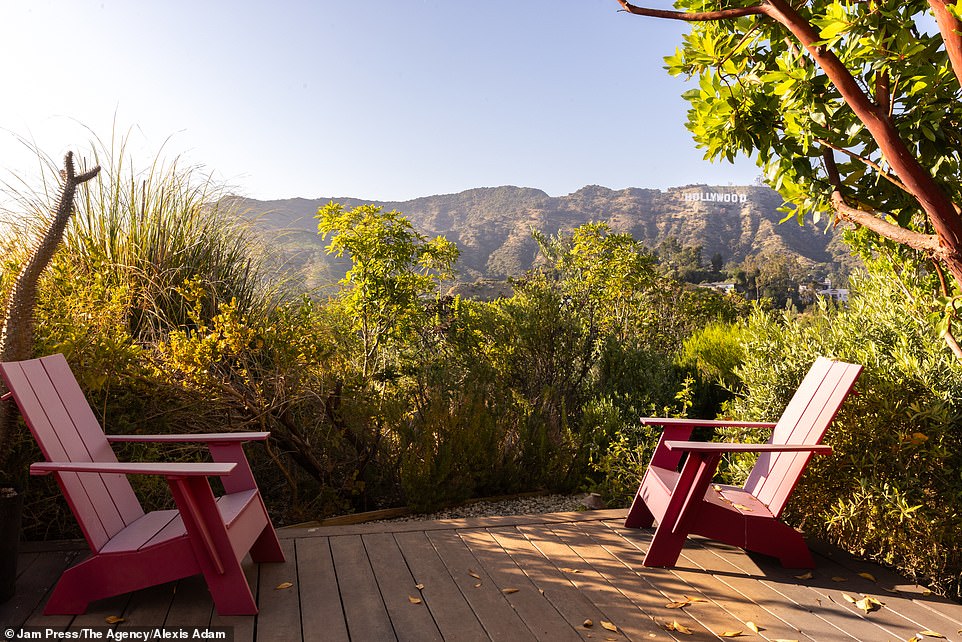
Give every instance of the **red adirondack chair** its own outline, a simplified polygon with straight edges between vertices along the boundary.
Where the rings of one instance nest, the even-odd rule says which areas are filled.
[[[664,430],[626,519],[625,526],[630,528],[649,527],[657,520],[658,526],[644,561],[645,566],[670,567],[675,566],[687,535],[696,534],[753,551],[776,557],[787,568],[811,568],[815,564],[801,534],[778,519],[812,454],[830,454],[831,447],[819,444],[861,371],[861,366],[819,357],[805,377],[777,423],[715,420],[644,418],[643,423],[663,426]],[[695,427],[771,428],[773,432],[768,444],[737,444],[688,441]],[[712,483],[713,475],[722,456],[731,452],[759,452],[759,457],[743,488]]]
[[[258,611],[239,561],[249,552],[254,562],[281,562],[285,559],[241,445],[246,441],[267,439],[269,433],[195,434],[151,436],[105,436],[63,356],[59,354],[38,359],[0,364],[0,373],[48,462],[34,463],[29,470],[34,476],[54,473],[91,549],[91,556],[64,572],[46,605],[44,614],[84,614],[89,602],[202,573],[220,615],[250,615]],[[213,463],[120,463],[112,452],[110,442],[202,442],[208,445]],[[177,509],[145,513],[126,478],[131,474],[163,475],[169,484]],[[215,499],[208,479],[219,476],[226,494]]]

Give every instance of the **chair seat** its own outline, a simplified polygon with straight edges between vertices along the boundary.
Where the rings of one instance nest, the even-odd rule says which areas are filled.
[[[704,497],[704,501],[726,510],[748,517],[773,518],[773,514],[766,505],[742,488],[728,485],[714,484],[707,489]],[[649,469],[651,474],[646,481],[657,483],[660,488],[656,492],[645,494],[651,496],[649,503],[650,508],[656,516],[663,515],[669,499],[678,484],[680,472],[653,467]],[[657,502],[660,497],[663,502]]]
[[[188,535],[181,516],[177,509],[154,511],[146,514],[123,529],[111,538],[98,552],[102,554],[124,553],[144,550]],[[257,490],[248,490],[222,496],[217,499],[217,507],[228,530],[249,505],[258,497]]]

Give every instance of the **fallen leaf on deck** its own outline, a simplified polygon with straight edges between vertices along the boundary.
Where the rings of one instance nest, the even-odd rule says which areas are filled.
[[[674,631],[688,635],[694,634],[691,630],[676,621],[671,621],[673,622],[663,624],[663,628],[669,631]]]
[[[802,580],[812,579],[814,577],[812,572],[810,571],[801,575],[795,576],[793,576],[797,579]]]
[[[583,572],[579,569],[568,568],[564,568],[561,570],[565,573],[570,573],[575,574]]]
[[[468,572],[469,576],[473,577],[476,579],[481,579],[480,575],[475,571],[472,569],[468,569]]]
[[[858,601],[855,598],[845,593],[842,594],[843,599],[844,599],[849,602],[854,604]]]
[[[834,576],[831,578],[833,582],[843,582],[847,581],[847,577],[838,576]]]
[[[617,626],[610,622],[602,620],[600,623],[603,628],[612,632],[618,632]]]
[[[416,584],[415,586],[419,591],[424,589],[425,587],[426,586],[422,583],[418,583],[420,584]]]
[[[690,604],[690,602],[686,600],[684,601],[675,601],[667,603],[664,607],[671,609],[682,608]]]
[[[481,584],[483,583],[479,582],[474,585],[475,588],[479,588],[483,585]]]
[[[864,578],[874,582],[877,582],[876,578],[871,573],[865,572],[861,572],[857,574]]]
[[[511,594],[515,593],[519,591],[519,589],[515,588],[504,588],[503,590],[502,588],[502,593],[507,594]]]
[[[543,589],[539,589],[539,592],[542,596],[545,595],[545,590]]]
[[[743,635],[743,631],[739,630],[737,631],[726,631],[719,634],[720,637],[727,638],[731,638],[738,637]]]
[[[746,626],[753,631],[753,632],[758,633],[762,630],[762,627],[760,627],[752,621],[748,621],[747,623],[746,621]]]
[[[275,590],[284,590],[292,588],[295,585],[291,582],[283,582],[275,587]]]
[[[422,603],[422,599],[417,597],[411,596],[409,594],[408,599],[411,604],[420,604]]]
[[[117,616],[105,616],[105,623],[112,624],[124,622],[125,620],[124,618]]]
[[[921,631],[918,635],[935,638],[940,638],[944,639],[946,637],[939,633],[929,630]]]
[[[709,600],[699,597],[698,597],[686,595],[684,596],[686,600],[692,603],[707,603],[708,601]]]
[[[880,608],[883,604],[876,599],[870,596],[866,596],[866,597],[855,602],[855,606],[863,610],[867,613],[869,613]]]
[[[583,625],[584,627],[589,628],[593,626],[593,622],[591,619],[588,619],[584,620]]]

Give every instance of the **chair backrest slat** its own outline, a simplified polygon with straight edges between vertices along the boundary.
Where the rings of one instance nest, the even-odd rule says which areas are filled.
[[[48,461],[79,462],[117,462],[116,458],[63,355],[53,356],[21,362],[0,364],[0,370],[30,430]],[[144,513],[125,475],[58,473],[58,480],[66,498],[92,549],[97,551],[115,534]]]
[[[778,444],[817,444],[821,442],[827,430],[862,370],[861,366],[819,357],[802,382],[776,425],[769,443]],[[811,457],[811,453],[764,453],[760,455],[745,485],[745,489],[769,507],[776,517],[780,515]]]

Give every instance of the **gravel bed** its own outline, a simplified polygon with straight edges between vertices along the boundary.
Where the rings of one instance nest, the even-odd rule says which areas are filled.
[[[595,496],[580,493],[572,495],[551,494],[489,501],[479,501],[433,513],[408,515],[403,517],[382,520],[378,522],[399,522],[466,518],[471,517],[499,516],[579,511],[600,507]]]

